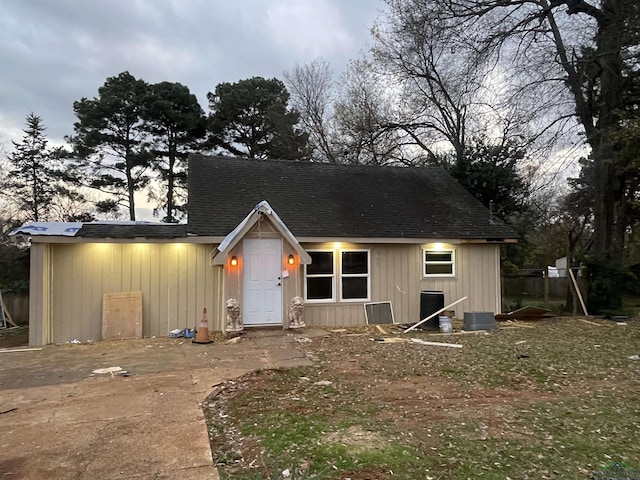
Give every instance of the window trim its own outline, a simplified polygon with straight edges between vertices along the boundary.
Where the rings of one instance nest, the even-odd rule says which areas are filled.
[[[452,247],[436,249],[424,247],[422,249],[422,272],[423,278],[452,278],[456,277],[456,248]],[[446,273],[431,274],[427,273],[427,265],[451,265],[451,269],[452,273]],[[451,253],[451,261],[443,262],[445,261],[435,261],[427,262],[427,253]]]
[[[316,274],[308,275],[306,264],[304,270],[303,285],[305,302],[309,304],[338,303],[344,303],[346,304],[371,302],[371,248],[344,248],[324,249],[320,248],[306,250],[309,254],[316,253],[331,253],[333,256],[333,274]],[[342,274],[342,253],[348,252],[362,252],[367,254],[367,274]],[[332,297],[323,299],[308,299],[307,278],[332,278]],[[342,295],[342,278],[367,278],[367,297],[354,299],[350,298],[345,299]]]
[[[307,265],[304,266],[304,277],[303,281],[304,285],[304,301],[307,303],[336,303],[337,275],[337,259],[336,250],[328,249],[314,249],[312,250],[306,250],[309,254],[314,253],[331,253],[333,262],[333,272],[331,275],[327,274],[313,274],[309,275],[307,272]],[[331,298],[315,299],[309,299],[307,289],[307,278],[332,278],[332,294]]]
[[[339,274],[339,292],[340,302],[348,303],[369,302],[371,298],[371,250],[367,248],[348,248],[344,249],[338,249],[340,259],[338,276]],[[346,253],[349,252],[367,252],[367,274],[342,274],[342,253]],[[343,292],[342,283],[342,278],[367,278],[367,298],[350,298],[346,299],[342,297]]]

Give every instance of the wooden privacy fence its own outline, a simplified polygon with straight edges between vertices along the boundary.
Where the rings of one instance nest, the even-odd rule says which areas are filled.
[[[524,296],[534,298],[544,298],[545,294],[545,283],[547,286],[547,291],[549,296],[553,298],[564,298],[571,281],[568,277],[560,278],[527,277],[523,276],[508,276],[504,278],[504,285],[505,295],[512,297]]]
[[[2,298],[14,322],[18,325],[28,325],[29,321],[29,299],[28,295],[18,295],[2,292]]]
[[[508,299],[512,304],[525,305],[535,302],[548,309],[550,301],[564,301],[574,297],[570,303],[575,314],[583,312],[581,305],[586,299],[587,283],[585,277],[579,277],[574,273],[575,282],[580,290],[580,295],[576,290],[570,277],[550,277],[545,269],[520,270],[517,274],[503,277],[503,298]]]

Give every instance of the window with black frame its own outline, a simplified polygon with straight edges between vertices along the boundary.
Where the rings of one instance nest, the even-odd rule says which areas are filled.
[[[341,251],[341,300],[369,300],[369,252],[365,250],[355,250],[353,251]]]
[[[305,299],[309,302],[362,301],[367,301],[370,296],[370,275],[369,250],[343,250],[341,251],[307,251],[311,257],[312,263],[305,266]]]
[[[305,296],[307,301],[335,301],[335,270],[334,253],[331,251],[308,251],[311,257],[312,263],[305,266]]]

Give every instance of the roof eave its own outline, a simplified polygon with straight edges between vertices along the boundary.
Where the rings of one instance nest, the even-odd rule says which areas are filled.
[[[417,244],[440,243],[456,244],[473,243],[501,244],[502,243],[516,243],[519,241],[515,238],[499,238],[495,237],[489,238],[481,238],[477,237],[465,238],[420,237],[415,238],[403,237],[330,237],[311,236],[307,237],[297,237],[300,243],[324,243],[335,242],[360,244],[364,243],[377,244]]]

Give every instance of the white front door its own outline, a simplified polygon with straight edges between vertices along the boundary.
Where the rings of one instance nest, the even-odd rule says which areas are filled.
[[[281,275],[282,243],[282,239],[245,239],[243,243],[244,259],[243,284],[243,307],[242,311],[243,323],[248,326],[255,325],[267,325],[282,324],[282,280]]]

